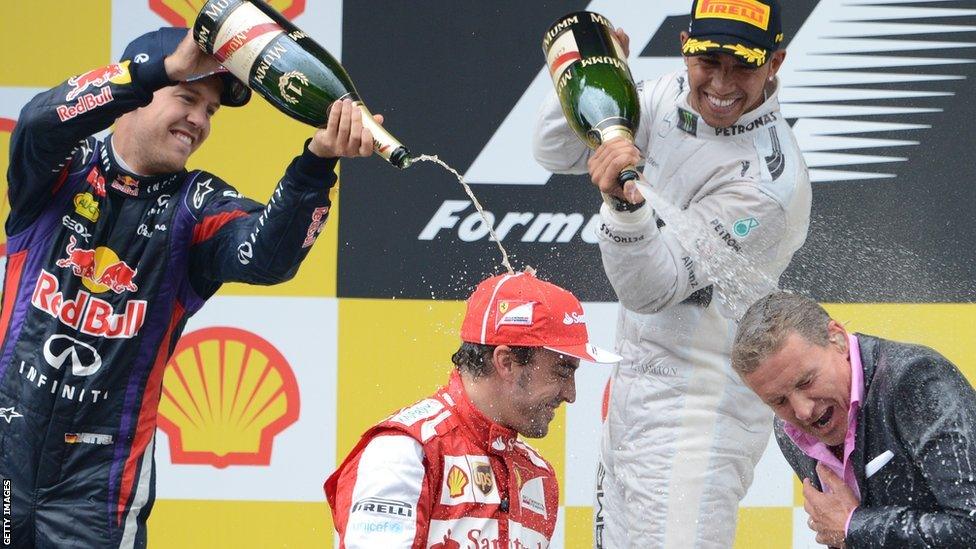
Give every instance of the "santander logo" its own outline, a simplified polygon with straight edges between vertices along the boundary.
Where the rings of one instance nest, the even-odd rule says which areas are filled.
[[[580,324],[585,324],[585,318],[584,314],[573,312],[566,312],[562,322],[567,325]]]

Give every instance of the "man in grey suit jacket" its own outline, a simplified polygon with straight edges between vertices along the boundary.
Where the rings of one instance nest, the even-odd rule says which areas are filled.
[[[782,453],[804,484],[805,507],[819,543],[846,548],[976,547],[976,393],[957,368],[944,357],[931,349],[848,332],[813,300],[780,291],[753,303],[740,322],[732,351],[732,365],[746,383],[776,413],[775,432]]]

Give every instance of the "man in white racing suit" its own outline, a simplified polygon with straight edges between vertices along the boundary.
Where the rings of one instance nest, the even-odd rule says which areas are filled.
[[[680,35],[686,69],[638,85],[641,115],[634,145],[623,139],[611,140],[592,153],[569,128],[554,93],[543,107],[535,132],[534,153],[539,164],[557,173],[588,173],[604,195],[598,236],[605,271],[620,301],[616,349],[624,358],[613,371],[603,432],[594,505],[595,547],[731,547],[734,543],[738,504],[747,491],[771,433],[772,415],[730,368],[730,353],[737,317],[750,303],[726,303],[723,290],[744,280],[718,280],[703,269],[702,262],[634,188],[633,181],[621,190],[616,177],[627,165],[644,165],[643,177],[662,199],[677,207],[697,232],[689,241],[712,237],[711,246],[724,248],[775,283],[805,239],[809,223],[811,192],[807,169],[790,127],[779,111],[777,71],[785,58],[778,4],[774,0],[748,1],[757,8],[750,17],[715,9],[716,2],[694,0],[689,31]],[[628,37],[618,29],[617,36],[626,51]]]

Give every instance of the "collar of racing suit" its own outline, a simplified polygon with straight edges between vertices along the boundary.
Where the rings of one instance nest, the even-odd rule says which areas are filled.
[[[145,176],[136,174],[122,167],[118,161],[112,143],[112,135],[108,135],[100,153],[99,164],[107,185],[112,191],[130,198],[151,198],[163,194],[171,194],[175,187],[179,186],[187,173],[185,169],[172,173],[153,176]]]
[[[484,415],[471,401],[465,389],[459,372],[455,369],[452,373],[446,392],[454,402],[454,408],[457,415],[463,424],[467,428],[475,435],[474,440],[487,451],[499,454],[511,450],[517,438],[517,432],[494,422]]]
[[[774,81],[774,91],[768,94],[763,102],[757,108],[745,113],[731,126],[724,128],[714,128],[708,125],[696,110],[689,104],[690,87],[683,83],[689,80],[686,72],[683,77],[684,81],[681,86],[681,92],[678,98],[676,118],[678,127],[685,132],[700,138],[718,140],[726,140],[738,138],[751,138],[753,133],[772,125],[781,117],[778,96],[780,82],[778,76]]]

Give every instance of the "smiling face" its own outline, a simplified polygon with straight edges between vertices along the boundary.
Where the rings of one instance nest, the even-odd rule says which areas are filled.
[[[838,322],[831,320],[828,326],[829,341],[825,347],[811,343],[795,332],[790,333],[779,350],[760,361],[757,370],[743,376],[745,383],[782,419],[829,446],[840,446],[844,444],[849,423],[848,418],[851,389],[851,365],[849,359],[847,333]]]
[[[547,349],[538,348],[527,365],[516,366],[521,369],[516,374],[515,382],[503,397],[508,401],[508,412],[503,420],[508,427],[529,438],[542,438],[548,433],[549,425],[554,418],[556,409],[564,402],[571,403],[575,401],[575,374],[580,363],[579,359],[551,351]]]
[[[219,78],[211,77],[202,80],[165,87],[155,92],[151,104],[125,115],[118,120],[113,141],[118,151],[133,170],[142,175],[157,175],[175,172],[184,168],[191,154],[199,148],[210,134],[210,119],[220,106],[220,95],[222,84]]]
[[[785,57],[785,51],[772,52],[769,60],[762,66],[757,67],[732,54],[716,53],[688,56],[684,58],[688,70],[690,90],[689,103],[702,117],[708,125],[718,129],[731,126],[744,114],[757,108],[764,100],[764,89],[778,71]],[[687,32],[682,32],[680,43],[684,44],[688,38]]]

